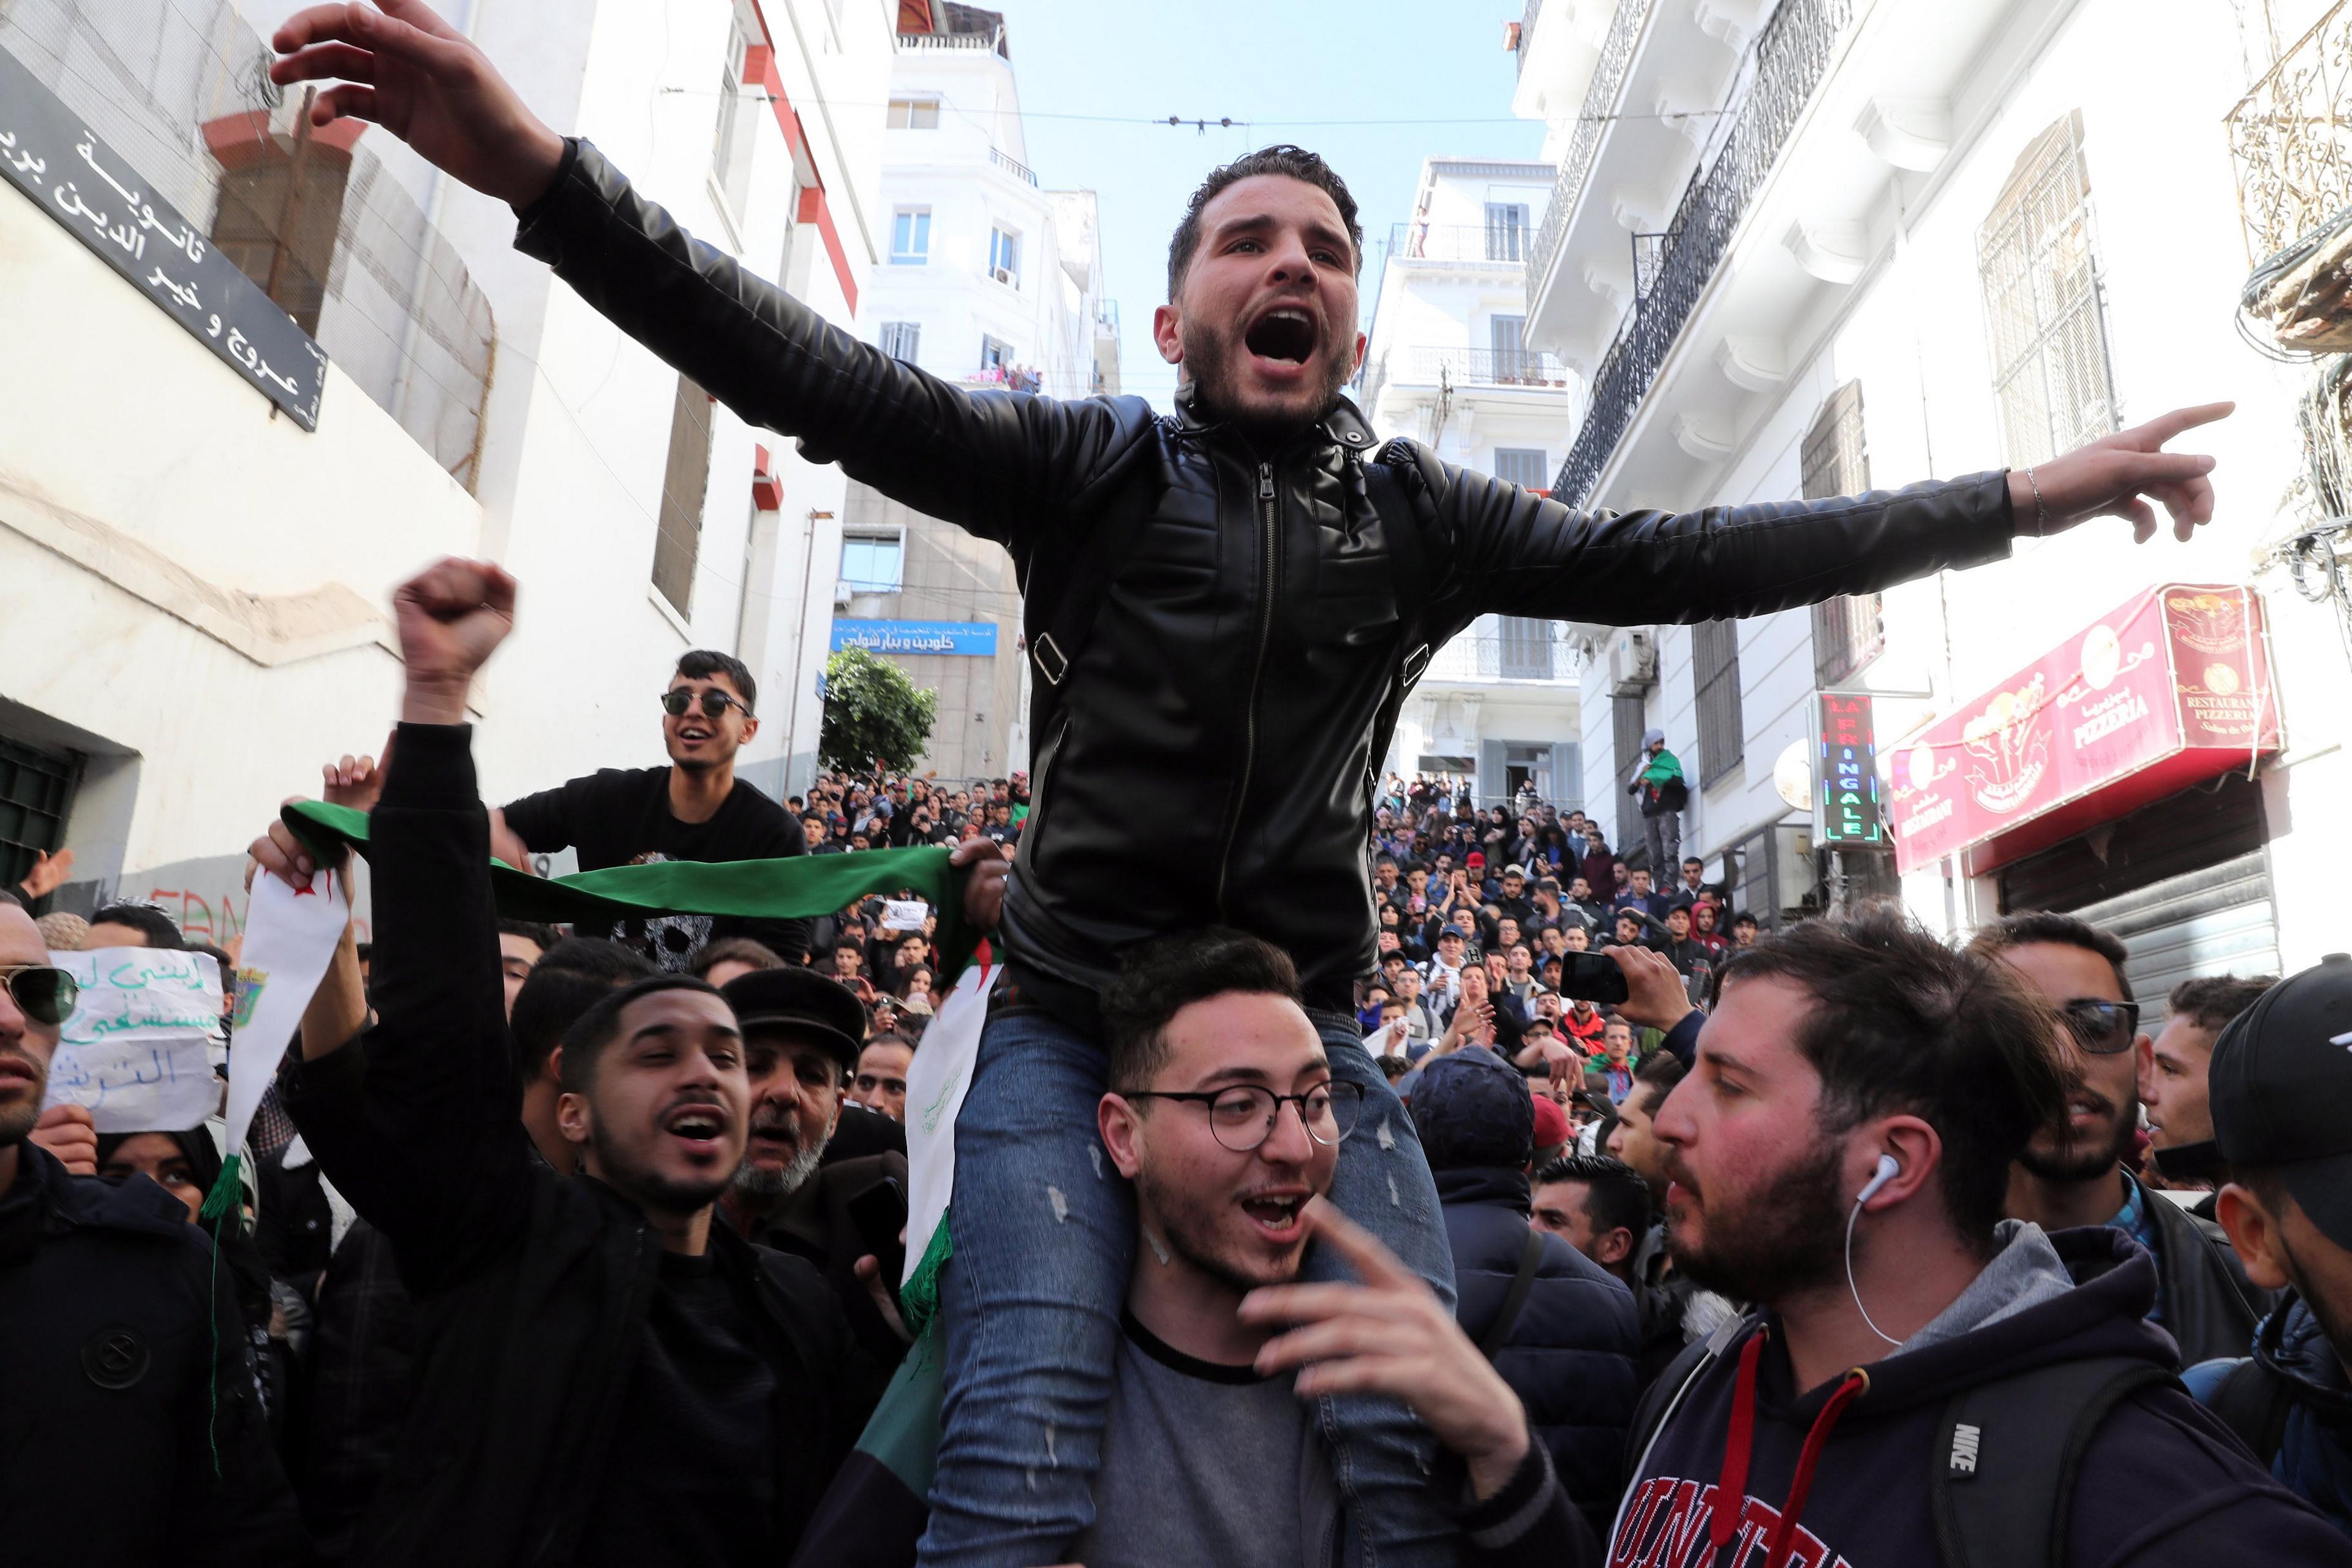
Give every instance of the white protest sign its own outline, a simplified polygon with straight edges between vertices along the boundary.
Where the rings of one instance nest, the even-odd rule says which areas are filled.
[[[920,900],[886,900],[883,907],[882,930],[898,931],[920,931],[930,911],[929,904]]]
[[[232,1047],[226,1110],[228,1149],[239,1149],[261,1100],[326,973],[350,917],[350,905],[332,868],[320,868],[304,886],[296,889],[271,874],[256,876],[239,962],[236,1044]]]
[[[99,1133],[186,1130],[203,1121],[219,1106],[220,1087],[208,1058],[208,1045],[219,1031],[224,998],[216,961],[204,953],[139,948],[109,948],[49,955],[52,963],[73,976],[81,989],[76,1011],[64,1024],[49,1072],[47,1104],[75,1103],[89,1109]]]

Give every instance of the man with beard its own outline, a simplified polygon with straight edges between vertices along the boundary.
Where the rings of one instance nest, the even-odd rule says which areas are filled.
[[[2172,1342],[2143,1319],[2155,1286],[2152,1263],[2116,1230],[2097,1226],[2054,1235],[2000,1215],[2011,1163],[2066,1096],[2069,1069],[2046,1013],[2005,964],[1953,950],[1889,910],[1801,921],[1730,960],[1718,1005],[1703,1025],[1694,1069],[1658,1110],[1657,1133],[1670,1148],[1669,1237],[1677,1269],[1759,1310],[1693,1347],[1654,1389],[1635,1428],[1633,1480],[1612,1530],[1611,1563],[2096,1563],[2117,1567],[2352,1563],[2343,1538],[2253,1466],[2178,1386]]]
[[[76,1008],[75,983],[54,966],[35,921],[13,895],[0,889],[0,1417],[11,1436],[8,1463],[0,1466],[0,1556],[14,1563],[290,1563],[308,1561],[309,1548],[268,1428],[228,1270],[216,1268],[209,1242],[179,1198],[144,1177],[106,1181],[73,1174],[31,1139],[63,1023]]]
[[[557,1118],[582,1166],[567,1178],[531,1157],[517,1128],[521,1096],[507,1031],[489,870],[488,822],[475,779],[465,703],[473,677],[512,626],[514,584],[495,565],[444,560],[402,587],[394,599],[405,679],[394,766],[370,823],[375,947],[373,986],[362,998],[349,931],[303,1021],[300,1055],[282,1070],[285,1103],[330,1178],[389,1239],[426,1321],[413,1411],[349,1560],[357,1563],[772,1563],[788,1557],[812,1507],[870,1408],[870,1383],[835,1298],[807,1263],[746,1244],[711,1216],[743,1158],[750,1093],[738,1025],[719,992],[688,975],[657,975],[602,996],[562,1036]],[[266,872],[305,886],[315,863],[281,821],[254,848]]]
[[[2213,1136],[2231,1177],[2217,1194],[2218,1212],[2251,1276],[2263,1287],[2292,1289],[2284,1305],[2265,1321],[2249,1358],[2211,1363],[2190,1369],[2184,1380],[2199,1399],[2224,1419],[2286,1485],[2352,1535],[2352,1145],[2342,1111],[2352,1088],[2352,956],[2337,953],[2279,984],[2226,1024],[2212,1050],[2209,1087]]]
[[[2138,1121],[2138,1079],[2151,1051],[2124,972],[2126,949],[2118,938],[2073,916],[2033,910],[2007,917],[1978,932],[1970,946],[1981,957],[1996,958],[2057,1014],[2071,1080],[2063,1113],[2042,1128],[2020,1154],[2011,1179],[2007,1213],[2051,1230],[2103,1224],[2123,1231],[2153,1255],[2158,1280],[2148,1317],[2176,1340],[2183,1364],[2242,1353],[2272,1300],[2251,1283],[2221,1227],[2142,1187],[2130,1173]]]
[[[721,988],[742,1034],[752,1104],[745,1158],[719,1210],[738,1235],[805,1259],[826,1277],[866,1352],[883,1364],[896,1364],[906,1342],[885,1316],[868,1286],[873,1251],[854,1219],[853,1202],[878,1184],[895,1181],[902,1196],[908,1189],[908,1164],[904,1153],[892,1151],[821,1163],[841,1118],[845,1079],[858,1059],[865,1012],[851,993],[814,971],[803,968],[747,972]]]
[[[2001,557],[2018,534],[2047,534],[2111,511],[2154,533],[2153,495],[2185,535],[2211,515],[2210,459],[2159,448],[2224,406],[2181,412],[2017,474],[1990,473],[1871,497],[1671,512],[1581,513],[1516,486],[1448,466],[1412,441],[1382,445],[1339,392],[1360,367],[1360,230],[1352,195],[1322,158],[1297,146],[1270,146],[1209,174],[1173,234],[1153,340],[1181,377],[1171,417],[1136,396],[1067,400],[959,387],[857,341],[677,226],[593,147],[541,122],[472,43],[416,0],[309,7],[278,29],[274,82],[340,78],[312,105],[317,124],[346,115],[379,121],[446,172],[515,207],[519,243],[593,308],[733,410],[903,503],[1008,547],[1025,596],[1037,787],[1001,914],[1008,1004],[992,1011],[957,1129],[958,1247],[941,1279],[948,1396],[927,1563],[1032,1568],[1084,1529],[1133,1233],[1083,1133],[1105,1080],[1097,1002],[1124,949],[1156,934],[1241,920],[1295,956],[1339,1075],[1363,1088],[1396,1142],[1368,1141],[1341,1162],[1334,1199],[1447,1294],[1452,1287],[1432,1184],[1408,1123],[1348,1016],[1377,939],[1365,871],[1375,764],[1431,652],[1485,613],[1634,622],[1751,616]],[[1452,1537],[1428,1507],[1412,1427],[1370,1400],[1339,1414],[1341,1460],[1364,1494],[1362,1548],[1396,1564],[1448,1562]],[[1025,1218],[1054,1191],[1072,1219],[1026,1240]]]

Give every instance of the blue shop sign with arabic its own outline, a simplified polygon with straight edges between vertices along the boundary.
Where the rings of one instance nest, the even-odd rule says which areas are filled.
[[[329,358],[267,293],[215,248],[206,234],[151,189],[127,160],[104,143],[19,60],[0,48],[0,169],[7,179],[307,430],[314,430]]]
[[[879,619],[836,619],[833,623],[831,651],[855,647],[877,654],[993,657],[997,650],[998,626],[992,622],[964,623]]]

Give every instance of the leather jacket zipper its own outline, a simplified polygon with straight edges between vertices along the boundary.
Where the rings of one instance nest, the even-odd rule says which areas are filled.
[[[1244,755],[1220,866],[1217,898],[1220,919],[1228,919],[1226,894],[1233,849],[1244,815],[1255,762],[1256,705],[1269,642],[1274,609],[1278,519],[1273,464],[1265,460],[1257,466],[1262,541],[1259,635],[1250,686],[1244,710]]]

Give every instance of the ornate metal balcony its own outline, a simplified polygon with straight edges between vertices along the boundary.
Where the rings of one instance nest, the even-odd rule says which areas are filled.
[[[1856,0],[1783,0],[1759,37],[1753,82],[1716,158],[1694,176],[1655,251],[1656,267],[1592,379],[1586,415],[1553,488],[1554,495],[1570,506],[1583,505],[1724,256],[1752,196],[1765,181],[1827,68],[1837,42],[1853,18]]]
[[[1570,378],[1566,366],[1553,356],[1528,349],[1500,350],[1443,346],[1423,346],[1412,349],[1402,372],[1404,377],[1420,384],[1436,384],[1442,379],[1453,386],[1491,386],[1551,389],[1568,387]]]
[[[2337,4],[2286,50],[2229,113],[2228,126],[2250,258],[2257,261],[2287,248],[2352,208],[2352,4]]]
[[[1533,236],[1529,229],[1514,224],[1475,225],[1435,225],[1417,223],[1399,223],[1391,226],[1390,257],[1407,260],[1478,266],[1521,267],[1528,257]]]
[[[1613,111],[1628,73],[1635,45],[1656,0],[1618,0],[1570,146],[1559,165],[1555,185],[1528,258],[1527,291],[1530,315],[1543,279],[1565,237],[1568,222],[1581,195],[1598,150],[1600,138]]]

